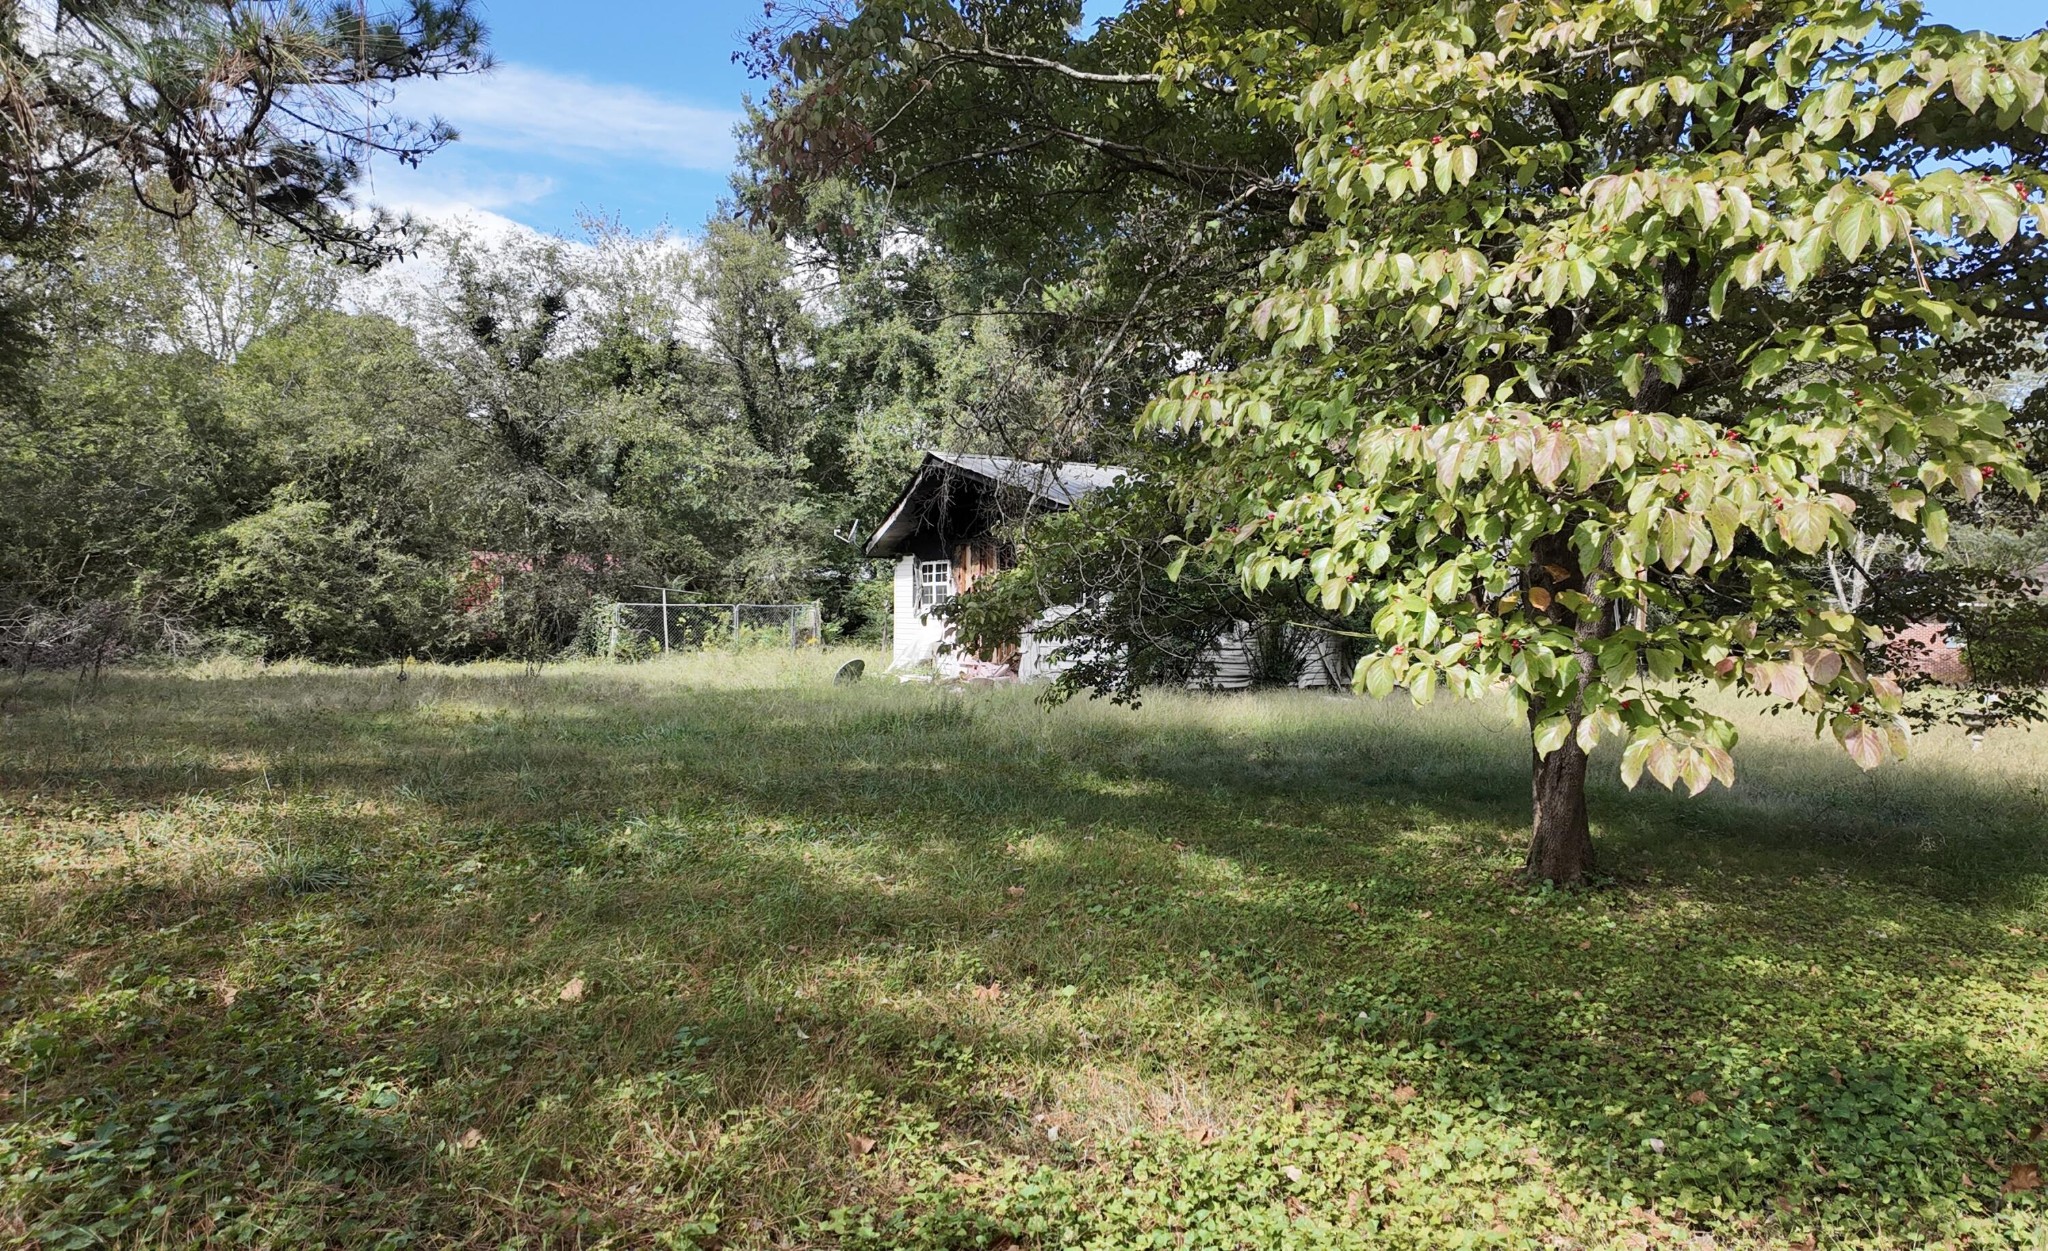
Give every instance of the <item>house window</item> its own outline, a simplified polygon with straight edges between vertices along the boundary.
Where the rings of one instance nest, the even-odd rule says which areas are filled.
[[[916,589],[916,609],[921,614],[928,612],[934,607],[951,599],[954,591],[951,563],[946,560],[918,561]]]

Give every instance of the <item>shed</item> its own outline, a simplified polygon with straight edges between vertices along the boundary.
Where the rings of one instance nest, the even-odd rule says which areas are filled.
[[[1082,462],[1039,462],[1007,457],[933,451],[928,454],[864,549],[867,557],[894,560],[894,621],[892,663],[894,669],[934,661],[944,670],[958,669],[960,658],[938,654],[950,627],[934,610],[987,574],[1015,565],[1015,552],[1008,539],[1015,524],[1048,512],[1064,511],[1080,498],[1128,476],[1126,469]],[[1041,658],[1027,633],[1015,658],[1021,678],[1031,679]]]
[[[1127,469],[1081,462],[1038,462],[998,456],[929,452],[863,550],[871,558],[894,560],[892,669],[932,664],[941,677],[952,677],[993,661],[1024,681],[1054,677],[1063,666],[1054,657],[1055,645],[1032,630],[1024,631],[1015,649],[980,661],[940,652],[951,627],[934,610],[988,574],[1014,566],[1017,555],[1011,543],[1031,516],[1066,510],[1084,496],[1130,476]],[[1241,621],[1204,655],[1188,685],[1198,689],[1229,690],[1251,686],[1262,666],[1258,653],[1278,641],[1291,652],[1298,674],[1294,683],[1305,688],[1343,688],[1349,685],[1351,662],[1331,635],[1281,626],[1277,635]],[[1053,606],[1036,623],[1041,628],[1068,615],[1072,607]]]

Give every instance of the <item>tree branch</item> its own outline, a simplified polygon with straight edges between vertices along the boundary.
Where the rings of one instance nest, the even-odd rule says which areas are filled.
[[[1156,73],[1120,74],[1087,71],[1050,59],[995,49],[985,43],[979,48],[968,48],[951,45],[937,39],[922,39],[947,57],[972,63],[999,67],[1037,69],[1057,73],[1077,81],[1108,85],[1156,85],[1164,80]]]

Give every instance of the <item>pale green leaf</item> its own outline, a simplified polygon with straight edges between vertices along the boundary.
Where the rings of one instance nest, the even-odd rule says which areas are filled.
[[[1573,728],[1570,718],[1562,714],[1551,716],[1537,723],[1533,732],[1534,747],[1538,756],[1547,757],[1564,744],[1570,736]]]

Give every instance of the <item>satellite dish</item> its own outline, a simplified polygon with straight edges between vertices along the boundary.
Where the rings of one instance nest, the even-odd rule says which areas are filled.
[[[838,669],[833,680],[835,686],[848,686],[860,682],[864,674],[865,664],[864,660],[856,658],[848,661]]]

